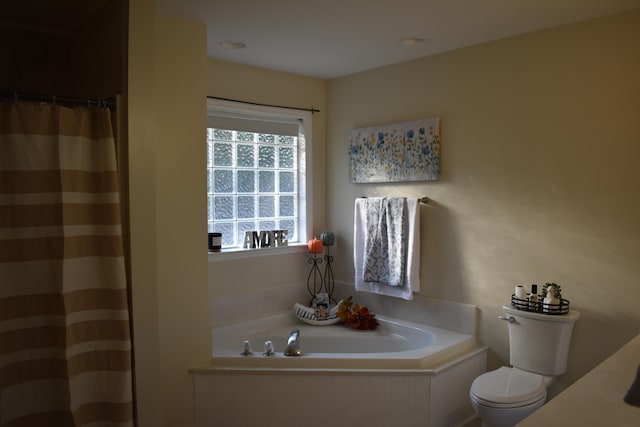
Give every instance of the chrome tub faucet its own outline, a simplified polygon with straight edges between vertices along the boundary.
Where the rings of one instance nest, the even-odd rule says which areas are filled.
[[[288,339],[287,346],[285,352],[284,351],[285,356],[302,356],[303,352],[300,346],[300,329],[293,329],[290,331],[290,335]]]

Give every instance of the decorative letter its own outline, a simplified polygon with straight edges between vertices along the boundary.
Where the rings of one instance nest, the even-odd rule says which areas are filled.
[[[261,231],[260,234],[260,247],[262,248],[267,247],[271,247],[272,245],[273,236],[271,231]]]
[[[262,248],[273,247],[288,246],[288,241],[286,238],[288,234],[288,230],[264,230],[262,231],[246,231],[244,239],[243,248]]]
[[[281,246],[288,246],[288,240],[286,240],[286,237],[288,233],[288,230],[277,230],[273,232],[276,237],[276,246],[280,247]]]
[[[253,242],[252,235],[253,233],[250,231],[246,231],[245,234],[243,248],[255,248],[252,243]]]

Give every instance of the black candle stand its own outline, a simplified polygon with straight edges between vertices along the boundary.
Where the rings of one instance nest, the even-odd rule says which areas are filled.
[[[324,257],[326,263],[324,273],[324,285],[325,291],[328,295],[330,301],[337,305],[337,301],[333,297],[333,295],[335,284],[334,274],[331,266],[333,262],[333,256],[330,255],[330,246],[326,246],[327,248],[327,253]]]
[[[309,303],[309,307],[312,307],[317,294],[321,293],[323,289],[324,281],[322,274],[318,265],[322,263],[322,258],[318,257],[314,252],[313,257],[308,259],[308,263],[313,265],[312,266],[307,278],[307,289],[310,295],[311,295],[311,299]]]

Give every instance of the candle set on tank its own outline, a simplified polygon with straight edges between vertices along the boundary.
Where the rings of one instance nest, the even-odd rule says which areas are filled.
[[[518,310],[522,310],[547,314],[556,315],[567,314],[569,311],[569,301],[561,297],[561,287],[555,283],[545,283],[542,288],[542,292],[538,294],[538,284],[532,284],[529,293],[525,285],[516,285],[514,293],[511,298],[511,305]]]

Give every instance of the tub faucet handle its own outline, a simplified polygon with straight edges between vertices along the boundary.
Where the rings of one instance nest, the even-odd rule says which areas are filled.
[[[267,340],[264,344],[264,351],[263,355],[266,356],[274,356],[275,354],[275,349],[272,341],[271,340]]]
[[[253,353],[251,349],[250,342],[247,340],[246,339],[243,343],[243,350],[240,354],[243,356],[249,356],[253,355]]]

